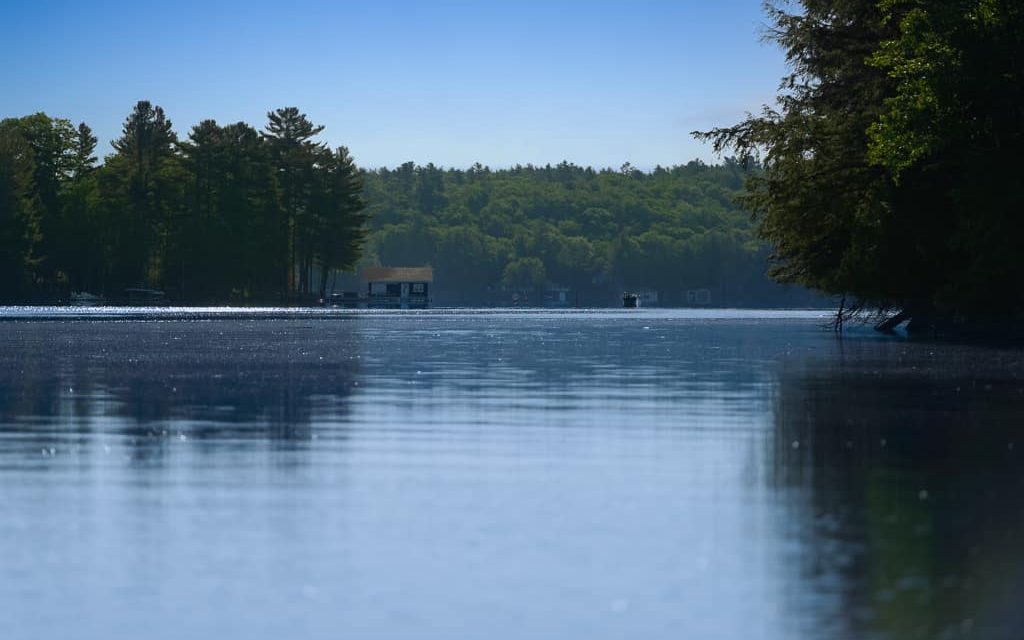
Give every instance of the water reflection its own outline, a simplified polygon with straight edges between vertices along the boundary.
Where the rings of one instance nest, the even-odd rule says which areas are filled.
[[[175,438],[209,442],[263,439],[286,441],[309,439],[315,414],[322,411],[341,418],[348,412],[348,400],[360,367],[360,355],[349,320],[339,319],[317,323],[299,320],[138,322],[4,322],[3,346],[0,353],[0,417],[5,434],[24,433],[23,447],[48,447],[76,442],[74,436],[103,435],[123,437],[119,442],[151,450],[160,439]]]
[[[773,363],[787,330],[784,326],[752,324],[738,331],[735,324],[703,323],[677,317],[618,317],[606,314],[566,316],[495,314],[488,316],[463,315],[373,319],[359,326],[359,339],[363,347],[360,394],[353,421],[357,428],[423,430],[463,427],[494,436],[512,428],[546,427],[600,431],[624,429],[716,429],[723,433],[733,426],[759,425],[770,396]]]
[[[1024,362],[1017,352],[904,343],[865,334],[837,343],[815,318],[721,317],[644,310],[640,314],[444,313],[335,316],[121,318],[116,322],[6,322],[0,330],[0,602],[15,602],[14,637],[107,637],[113,619],[126,637],[314,636],[449,637],[759,637],[767,639],[1013,638],[1024,623],[1016,603],[1024,593],[1024,515],[1021,508],[1024,398]],[[187,628],[175,628],[182,609],[189,612]]]
[[[1017,449],[1024,440],[1024,388],[1020,353],[949,345],[906,344],[901,347],[856,340],[828,358],[817,357],[792,365],[781,375],[775,412],[774,482],[784,493],[796,519],[784,522],[781,529],[801,542],[799,582],[838,595],[849,637],[906,638],[1019,638],[1024,622],[1024,507],[1024,451]]]

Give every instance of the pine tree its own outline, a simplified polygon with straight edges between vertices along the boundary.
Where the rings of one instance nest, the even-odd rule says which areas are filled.
[[[284,235],[288,238],[285,261],[287,266],[285,291],[289,293],[307,294],[311,292],[310,276],[313,263],[313,251],[312,246],[315,241],[315,231],[312,223],[311,208],[315,178],[314,174],[318,166],[330,153],[323,143],[313,141],[314,137],[324,130],[324,126],[314,124],[294,106],[270,111],[264,136],[270,144],[271,156],[276,167],[284,215],[281,221]]]
[[[95,152],[98,141],[87,124],[83,122],[78,125],[72,146],[69,168],[72,178],[80,179],[93,173],[97,159]]]
[[[187,141],[181,144],[184,166],[190,177],[186,198],[187,217],[173,241],[179,290],[192,299],[211,301],[252,297],[267,299],[278,292],[277,274],[282,267],[276,256],[282,255],[285,239],[281,234],[276,179],[265,140],[249,125],[238,123],[221,127],[211,119],[194,127]]]
[[[1024,7],[1009,0],[885,0],[877,4],[847,0],[802,0],[796,12],[769,7],[773,27],[768,37],[782,46],[793,72],[782,81],[776,106],[733,126],[695,134],[714,143],[715,150],[735,149],[744,161],[761,158],[764,172],[748,179],[741,203],[756,215],[761,236],[775,246],[775,277],[857,300],[855,306],[898,307],[916,318],[1008,316],[1024,314],[1024,264],[1020,259],[1024,190],[1016,185],[1016,161],[1024,134],[1024,66]]]
[[[347,148],[343,146],[336,149],[324,174],[325,181],[318,209],[316,253],[320,269],[319,295],[322,299],[326,294],[327,279],[331,270],[350,270],[358,263],[367,233],[366,224],[368,217],[365,213],[366,203],[363,197],[363,178]]]
[[[892,186],[888,172],[868,161],[868,128],[880,115],[884,99],[893,92],[893,84],[884,72],[865,63],[892,30],[875,4],[855,1],[803,0],[800,12],[788,13],[776,6],[767,8],[773,25],[768,37],[782,47],[792,71],[781,81],[776,110],[766,107],[759,116],[751,116],[736,126],[694,134],[713,142],[715,150],[735,149],[742,164],[757,160],[763,172],[748,178],[740,203],[758,219],[760,235],[774,247],[772,275],[781,281],[797,283],[832,294],[854,294],[864,303],[887,307],[903,297],[905,288],[899,272],[889,278],[900,257],[891,253],[892,229],[888,227]]]
[[[102,289],[105,229],[97,215],[97,206],[99,198],[95,164],[97,160],[94,154],[98,142],[90,127],[84,123],[80,123],[76,130],[68,155],[68,176],[60,189],[61,213],[58,236],[55,240],[57,265],[65,276],[72,291]]]
[[[34,251],[39,239],[38,199],[35,195],[33,180],[34,167],[31,149],[11,120],[0,121],[0,296],[5,300],[17,300],[25,296],[37,261]]]
[[[112,143],[116,153],[107,159],[100,181],[108,216],[112,229],[112,267],[115,278],[114,288],[139,285],[162,286],[164,277],[164,256],[167,249],[166,242],[171,227],[179,223],[184,177],[175,154],[176,136],[162,108],[140,100],[124,123],[122,136]]]

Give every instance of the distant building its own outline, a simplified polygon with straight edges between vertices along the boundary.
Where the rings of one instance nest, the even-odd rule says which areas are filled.
[[[433,281],[433,269],[429,267],[368,267],[363,270],[362,277],[367,286],[367,307],[372,308],[415,309],[426,308],[429,304],[430,288]]]

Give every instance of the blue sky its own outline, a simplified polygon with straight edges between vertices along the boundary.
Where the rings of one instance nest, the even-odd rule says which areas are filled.
[[[297,105],[315,122],[328,126],[321,139],[348,146],[362,167],[393,166],[408,160],[464,168],[477,161],[495,167],[566,160],[584,165],[617,167],[627,161],[644,168],[683,163],[695,158],[715,160],[709,149],[690,138],[689,131],[732,123],[772,99],[784,66],[780,51],[759,41],[763,23],[760,0],[589,2],[416,2],[403,0],[236,2],[145,2],[14,0],[4,4],[4,37],[0,42],[0,118],[42,112],[89,123],[99,137],[104,154],[136,100],[147,99],[164,107],[181,138],[201,119],[212,118],[223,124],[242,120],[262,129],[268,109]]]

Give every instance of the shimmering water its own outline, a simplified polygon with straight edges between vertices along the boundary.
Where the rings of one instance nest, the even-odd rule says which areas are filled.
[[[0,638],[736,638],[789,639],[1021,638],[1024,632],[1024,357],[1019,350],[912,342],[857,330],[837,341],[818,313],[629,311],[611,312],[401,312],[69,311],[0,309],[0,406]]]

